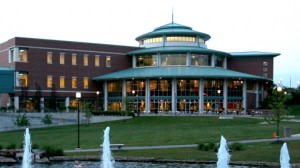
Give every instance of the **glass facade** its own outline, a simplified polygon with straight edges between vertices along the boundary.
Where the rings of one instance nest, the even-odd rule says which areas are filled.
[[[195,42],[196,40],[196,38],[195,37],[187,36],[167,36],[166,40],[168,41],[166,42]]]
[[[168,112],[172,110],[172,80],[170,79],[162,80],[156,79],[158,80],[150,80],[150,111],[153,112],[157,113],[158,112]]]
[[[180,65],[187,65],[187,55],[186,53],[184,54],[162,54],[161,57],[161,66],[165,66]]]
[[[224,67],[224,57],[222,56],[215,56],[215,66],[218,67]]]
[[[143,40],[143,44],[156,43],[163,42],[163,38],[161,37],[156,37],[152,38],[148,38]]]
[[[211,57],[210,55],[200,54],[191,54],[191,65],[200,66],[211,66]]]
[[[157,66],[157,55],[143,55],[139,56],[136,56],[136,67],[154,66]]]
[[[208,80],[204,81],[204,109],[205,111],[214,112],[219,112],[223,111],[223,85],[224,81],[222,80]]]

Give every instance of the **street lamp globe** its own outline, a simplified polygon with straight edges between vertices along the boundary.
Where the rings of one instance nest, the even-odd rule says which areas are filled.
[[[277,89],[278,92],[281,92],[282,91],[282,87],[280,86],[278,86]]]

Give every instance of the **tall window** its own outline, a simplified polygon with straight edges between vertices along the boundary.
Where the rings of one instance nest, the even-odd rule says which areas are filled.
[[[111,67],[111,56],[106,56],[106,67]]]
[[[47,78],[47,86],[48,88],[52,88],[53,82],[53,77],[50,75],[48,75]]]
[[[211,66],[211,56],[202,54],[191,54],[191,65],[200,66]]]
[[[65,53],[60,53],[60,64],[65,64]]]
[[[215,67],[223,67],[224,65],[224,57],[222,56],[215,56]]]
[[[26,72],[19,72],[19,86],[26,87],[28,86],[28,73]]]
[[[122,82],[120,81],[112,81],[108,82],[108,97],[122,97]]]
[[[84,66],[88,66],[88,54],[84,54],[84,57],[83,62]]]
[[[186,65],[186,62],[187,54],[162,54],[161,57],[161,64],[162,66],[177,65]]]
[[[59,85],[60,83],[60,88],[65,88],[65,76],[60,76],[60,82]]]
[[[83,81],[84,87],[84,89],[88,89],[89,88],[88,81],[88,77],[84,77]]]
[[[77,77],[72,77],[72,88],[77,88]]]
[[[53,59],[52,52],[48,52],[47,55],[47,62],[48,64],[52,64],[53,63]]]
[[[22,62],[28,62],[28,58],[27,51],[26,49],[20,49],[19,51],[18,58],[19,56],[19,61]]]
[[[157,56],[155,55],[145,55],[141,56],[136,56],[136,65],[137,67],[152,66],[157,66],[157,59],[156,61]]]
[[[95,66],[98,66],[96,67],[100,66],[100,55],[95,55]]]
[[[77,63],[77,54],[73,53],[72,56],[72,65],[76,65]]]

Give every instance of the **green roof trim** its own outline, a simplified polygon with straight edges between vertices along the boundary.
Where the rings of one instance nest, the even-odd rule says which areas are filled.
[[[275,57],[280,55],[280,53],[264,52],[254,51],[250,51],[248,52],[231,52],[229,53],[231,57]]]
[[[184,46],[171,46],[169,47],[158,47],[144,48],[127,53],[129,55],[137,55],[141,54],[141,55],[145,54],[162,53],[176,53],[181,52],[179,53],[186,52],[194,53],[211,54],[218,54],[226,56],[230,56],[228,53],[220,51],[214,50],[209,49],[200,47]]]
[[[106,80],[133,79],[132,78],[136,79],[155,78],[211,78],[218,79],[216,78],[223,79],[223,78],[230,79],[240,79],[261,80],[265,80],[272,81],[271,79],[249,74],[239,72],[225,69],[221,68],[209,67],[184,66],[171,66],[173,67],[167,66],[169,67],[150,67],[136,68],[132,68],[112,73],[101,76],[95,77],[92,79],[97,81]]]
[[[211,37],[211,36],[205,33],[200,32],[192,30],[192,28],[190,27],[175,23],[170,23],[163,26],[157,27],[159,28],[154,29],[154,31],[147,33],[137,37],[136,40],[138,41],[145,38],[161,36],[166,35],[183,35],[198,36],[202,38],[206,41],[210,39]]]

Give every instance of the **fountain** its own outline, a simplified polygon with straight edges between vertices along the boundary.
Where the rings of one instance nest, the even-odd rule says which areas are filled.
[[[280,162],[281,168],[290,168],[290,164],[289,161],[290,159],[288,150],[287,145],[288,144],[284,143],[281,149],[280,160]]]
[[[218,168],[229,168],[230,155],[229,155],[226,139],[222,136],[221,135],[220,145],[217,156],[218,156],[217,167]]]
[[[24,150],[22,164],[22,168],[30,168],[33,166],[31,165],[32,159],[31,146],[31,142],[30,137],[29,128],[26,128],[26,130],[24,136],[24,144],[23,148]]]
[[[102,146],[103,148],[102,153],[102,157],[101,168],[113,168],[114,166],[114,160],[111,154],[110,145],[109,135],[110,127],[107,127],[104,132],[104,138]]]

